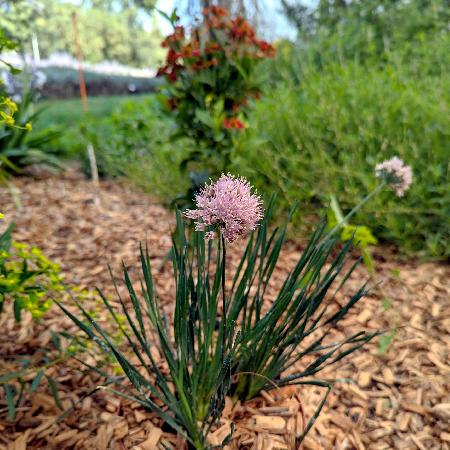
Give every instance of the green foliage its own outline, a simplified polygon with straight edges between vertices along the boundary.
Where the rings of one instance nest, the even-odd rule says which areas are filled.
[[[27,93],[18,105],[8,97],[0,80],[0,181],[4,183],[7,179],[9,172],[13,171],[17,172],[21,166],[32,163],[37,163],[44,162],[49,164],[58,165],[59,163],[56,158],[48,153],[42,151],[42,148],[58,136],[58,133],[48,130],[29,136],[32,129],[31,121],[39,115],[40,111],[31,112],[33,105],[33,97],[31,92]],[[4,30],[0,27],[0,53],[4,50],[11,50],[16,48],[17,44],[6,37]],[[18,70],[0,59],[0,63],[6,64],[9,71],[14,74],[17,74]]]
[[[99,313],[99,298],[88,291],[64,283],[58,266],[50,261],[43,254],[40,249],[10,240],[14,225],[12,224],[0,236],[0,314],[8,313],[11,308],[15,319],[20,322],[22,310],[30,312],[34,320],[38,321],[52,307],[52,299],[56,294],[60,302],[69,296],[86,305],[95,318]],[[14,355],[13,362],[0,369],[0,384],[5,396],[8,416],[10,420],[15,420],[17,409],[42,383],[46,382],[57,406],[62,410],[56,381],[51,377],[49,369],[78,354],[87,354],[96,358],[100,366],[111,364],[111,359],[105,358],[93,353],[90,342],[63,332],[59,333],[51,331],[51,343],[44,348],[40,347],[20,356]],[[110,337],[117,344],[121,343],[122,335],[120,329]],[[117,320],[124,320],[119,314]],[[4,360],[8,361],[9,357],[5,356]]]
[[[129,314],[128,302],[117,293],[122,310],[127,319],[127,328],[118,320],[110,302],[102,296],[106,308],[129,344],[129,348],[145,370],[145,374],[114,344],[109,335],[82,305],[78,306],[85,323],[64,306],[59,305],[81,330],[95,343],[115,357],[132,384],[133,390],[122,384],[115,393],[134,400],[153,411],[187,439],[197,449],[206,449],[205,438],[212,423],[221,415],[226,394],[244,400],[255,397],[261,389],[272,389],[276,386],[298,384],[320,386],[328,390],[300,439],[308,432],[321,410],[334,381],[314,378],[321,370],[349,355],[379,334],[361,331],[336,342],[330,342],[331,331],[366,293],[366,287],[362,286],[342,305],[333,302],[334,294],[341,288],[357,266],[348,262],[351,241],[336,251],[336,239],[324,237],[325,225],[317,228],[294,268],[287,275],[273,302],[267,305],[266,292],[278,260],[286,235],[286,227],[269,231],[273,210],[272,199],[261,227],[251,235],[236,271],[231,275],[226,268],[226,245],[223,238],[215,245],[205,243],[205,232],[193,232],[186,238],[186,229],[179,212],[171,255],[176,288],[173,326],[161,311],[151,272],[149,253],[141,249],[142,281],[140,285],[141,295],[133,286],[128,270],[124,267],[124,280],[135,314]],[[167,376],[153,358],[151,348],[156,344],[170,372]],[[226,292],[226,278],[231,277],[231,288]],[[171,391],[168,382],[175,387]],[[151,336],[157,337],[157,344]]]
[[[392,303],[390,299],[386,297],[385,296],[382,300],[382,305],[384,310],[387,311],[391,309],[392,307]]]
[[[17,103],[17,110],[14,114],[15,126],[9,126],[0,124],[0,155],[1,163],[0,168],[4,172],[19,172],[21,168],[27,165],[39,163],[55,167],[61,167],[58,151],[50,149],[49,144],[60,136],[62,132],[48,128],[38,132],[31,132],[31,122],[37,119],[42,112],[42,109],[35,109],[32,92],[28,92],[21,101]]]
[[[274,91],[258,105],[253,124],[261,131],[259,146],[253,148],[242,142],[237,149],[237,167],[244,173],[253,177],[259,174],[258,187],[271,186],[282,192],[286,202],[285,211],[294,200],[300,200],[308,212],[323,208],[332,194],[338,196],[344,210],[348,210],[355,198],[373,187],[373,164],[396,154],[412,164],[415,176],[413,186],[401,204],[391,195],[382,195],[355,217],[355,223],[369,227],[375,236],[397,243],[404,252],[416,252],[429,257],[448,257],[450,198],[448,179],[449,130],[446,123],[450,101],[448,3],[442,0],[382,1],[372,2],[368,0],[334,2],[325,0],[310,8],[299,2],[287,0],[283,2],[286,13],[299,28],[299,45],[280,44],[276,63],[269,66]]]
[[[165,65],[159,68],[158,75],[165,77],[168,82],[165,95],[160,97],[168,114],[173,115],[177,126],[172,138],[185,137],[192,138],[196,145],[179,168],[183,171],[199,168],[213,176],[227,171],[229,166],[229,155],[235,136],[244,131],[249,103],[260,95],[261,78],[256,75],[256,68],[262,59],[273,56],[274,50],[270,44],[257,38],[250,24],[241,17],[231,19],[225,9],[213,6],[204,10],[204,21],[187,36],[183,27],[178,25],[174,27],[174,32],[163,41],[162,46],[168,48]]]
[[[31,24],[38,14],[39,6],[37,2],[32,2],[25,0],[0,0],[0,10],[2,13],[0,16],[0,28],[5,35],[16,43],[16,48],[20,46],[22,43],[30,40],[32,33],[32,29]]]
[[[83,113],[80,100],[68,100],[42,101],[43,111],[34,128],[41,130],[47,124],[60,130],[64,129],[65,133],[52,144],[52,148],[59,150],[67,157],[79,159],[87,174],[90,169],[86,150],[88,142],[92,143],[95,151],[100,175],[106,177],[126,177],[135,185],[157,197],[167,205],[175,198],[184,196],[190,182],[177,169],[194,144],[186,139],[170,140],[175,125],[161,110],[159,102],[152,96],[129,96],[127,97],[97,97],[89,99],[90,111],[87,115]]]
[[[362,61],[376,59],[381,62],[393,51],[401,50],[405,57],[414,58],[420,51],[420,47],[428,41],[446,33],[450,16],[447,0],[420,0],[402,1],[378,0],[374,2],[370,0],[335,1],[329,0],[322,0],[312,8],[301,3],[289,0],[282,0],[286,14],[297,27],[300,39],[315,51],[316,62],[336,60],[352,60],[356,58]],[[444,55],[445,49],[441,47],[441,54]]]
[[[370,273],[374,273],[374,264],[371,252],[370,247],[377,244],[377,240],[368,226],[358,226],[350,224],[344,217],[340,207],[335,196],[332,194],[327,221],[328,227],[331,231],[335,227],[339,227],[340,237],[343,242],[353,240],[354,244],[361,252],[363,260]]]
[[[406,252],[416,252],[434,257],[449,256],[449,231],[447,219],[450,213],[450,192],[448,188],[448,174],[449,130],[447,122],[450,100],[450,78],[447,72],[429,73],[437,67],[423,66],[415,71],[409,64],[386,63],[382,68],[375,65],[366,67],[356,62],[330,63],[324,67],[316,68],[306,52],[295,50],[283,54],[287,59],[277,61],[283,80],[256,105],[254,113],[250,119],[254,126],[257,145],[241,140],[232,157],[235,168],[240,173],[255,180],[256,186],[262,191],[272,189],[281,193],[281,207],[286,212],[295,201],[301,201],[304,213],[299,220],[299,225],[308,225],[312,216],[326,206],[332,194],[337,195],[344,211],[348,211],[363,194],[371,190],[375,182],[373,171],[376,163],[397,154],[412,165],[415,176],[412,188],[401,202],[391,193],[381,195],[355,217],[355,223],[369,227],[377,237],[395,242]],[[427,61],[434,49],[429,47],[422,61]]]
[[[14,115],[17,111],[17,105],[9,98],[4,90],[3,83],[0,79],[0,126],[8,127],[12,127],[16,126],[15,121]],[[0,28],[0,56],[3,51],[14,50],[17,46],[17,44],[9,39],[2,28]],[[0,58],[0,66],[6,66],[8,70],[12,73],[17,73],[18,70]]]
[[[87,142],[91,142],[96,152],[100,173],[106,176],[119,177],[127,177],[137,186],[159,197],[162,201],[169,203],[178,195],[183,196],[188,186],[188,181],[179,173],[178,168],[186,154],[192,147],[193,143],[185,139],[179,139],[171,143],[170,139],[174,125],[161,111],[158,104],[154,98],[142,98],[138,103],[133,101],[125,102],[108,117],[98,120],[93,120],[88,115],[74,134],[78,136],[82,135],[85,139],[75,141],[78,145],[78,152],[85,157]]]
[[[331,387],[323,380],[313,379],[323,368],[338,361],[359,348],[379,333],[359,332],[339,342],[329,342],[330,329],[338,325],[352,307],[366,295],[366,287],[362,286],[348,299],[346,304],[333,311],[328,311],[332,298],[343,286],[359,263],[347,264],[353,241],[348,242],[336,252],[337,239],[325,235],[326,228],[323,224],[316,228],[303,253],[292,270],[287,274],[281,288],[268,310],[264,310],[266,292],[278,260],[286,236],[287,226],[269,232],[269,225],[273,212],[273,203],[270,203],[263,222],[257,232],[252,235],[233,279],[233,285],[228,301],[228,321],[237,323],[241,334],[231,372],[240,378],[233,388],[233,395],[244,400],[253,397],[262,389],[271,389],[276,385],[323,383],[323,387]],[[286,375],[286,370],[295,366],[299,370]]]
[[[63,290],[62,280],[61,280],[58,266],[47,259],[38,247],[30,247],[25,244],[10,241],[13,228],[13,223],[0,235],[0,314],[3,309],[5,302],[9,300],[13,302],[15,319],[19,322],[23,308],[31,313],[34,319],[39,319],[51,306],[50,293]]]
[[[377,350],[379,355],[385,355],[388,350],[394,339],[397,334],[397,329],[395,328],[390,331],[390,332],[379,337],[377,346]]]

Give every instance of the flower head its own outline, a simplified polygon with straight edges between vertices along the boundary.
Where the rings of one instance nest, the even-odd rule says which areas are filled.
[[[245,127],[245,125],[237,118],[235,117],[229,118],[231,119],[225,118],[223,121],[223,127],[226,129],[244,129]]]
[[[412,184],[413,173],[411,167],[404,164],[404,163],[399,157],[394,157],[376,165],[375,171],[377,177],[385,181],[395,192],[398,197],[402,197]]]
[[[218,180],[207,185],[195,196],[196,209],[185,211],[185,217],[196,221],[196,230],[202,231],[208,228],[205,238],[207,240],[214,238],[214,230],[219,229],[227,242],[232,242],[247,232],[256,228],[263,217],[263,212],[262,201],[259,195],[252,193],[252,188],[249,182],[243,177],[237,178],[230,174],[222,174]]]

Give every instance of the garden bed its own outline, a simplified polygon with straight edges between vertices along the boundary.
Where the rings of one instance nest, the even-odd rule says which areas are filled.
[[[396,327],[397,331],[391,343],[376,341],[319,377],[348,380],[336,384],[321,415],[302,446],[308,449],[450,449],[450,434],[447,429],[450,411],[448,400],[450,367],[448,363],[450,318],[448,308],[450,270],[449,265],[397,260],[391,248],[379,248],[375,253],[377,272],[376,279],[382,284],[356,306],[335,332],[342,337],[362,327],[371,330]],[[145,195],[114,182],[102,182],[97,193],[92,184],[75,174],[41,180],[24,178],[13,181],[18,193],[16,202],[4,188],[0,197],[6,220],[16,222],[15,239],[39,246],[48,257],[61,265],[66,281],[87,288],[100,287],[105,293],[114,295],[107,267],[108,262],[119,275],[121,260],[128,267],[138,267],[138,246],[140,241],[148,240],[153,266],[160,272],[156,278],[158,291],[165,309],[171,311],[173,286],[166,258],[171,243],[172,215]],[[78,362],[71,360],[47,369],[57,382],[62,409],[72,407],[71,413],[55,422],[62,412],[55,404],[48,387],[44,384],[18,407],[16,421],[7,420],[4,398],[0,397],[0,450],[43,449],[158,449],[164,440],[176,450],[184,445],[157,417],[134,404],[114,397],[103,389],[85,396],[103,381],[96,374],[81,372]],[[312,415],[324,393],[319,388],[304,387],[297,389],[274,390],[247,404],[226,408],[223,417],[223,429],[219,428],[216,433],[224,433],[231,419],[237,423],[236,432],[230,448],[275,449],[291,448],[292,434],[298,434]],[[17,356],[47,346],[50,341],[50,330],[70,329],[69,320],[54,306],[38,325],[27,318],[17,325],[7,309],[0,319],[3,332],[0,338],[0,375],[14,367]],[[297,258],[301,248],[290,242],[280,260],[273,282],[278,284]],[[347,283],[346,292],[356,290],[367,275],[361,267]],[[231,251],[231,259],[235,260],[239,252]]]

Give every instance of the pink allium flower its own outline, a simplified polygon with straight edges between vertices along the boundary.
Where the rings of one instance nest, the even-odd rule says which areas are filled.
[[[399,157],[394,157],[376,165],[375,171],[377,178],[379,178],[386,181],[388,185],[392,188],[398,197],[402,197],[412,184],[413,174],[411,167],[404,164],[404,163]]]
[[[209,240],[215,237],[215,233],[211,229],[220,229],[227,242],[232,242],[245,233],[256,228],[259,222],[263,217],[263,211],[262,202],[260,196],[252,192],[252,188],[248,181],[244,178],[237,178],[230,174],[222,174],[218,180],[207,185],[195,196],[196,209],[185,211],[185,217],[196,221],[196,230],[201,231],[208,227],[209,231],[205,234],[205,239]]]

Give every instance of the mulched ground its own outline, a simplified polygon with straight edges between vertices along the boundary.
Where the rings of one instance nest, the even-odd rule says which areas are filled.
[[[449,265],[396,260],[388,248],[379,248],[376,253],[377,275],[381,287],[360,303],[335,333],[342,337],[362,328],[370,330],[397,326],[395,338],[385,353],[380,355],[374,342],[320,377],[350,380],[336,385],[318,421],[304,443],[303,449],[414,449],[427,450],[450,449],[450,375],[449,356],[450,352]],[[61,265],[66,281],[88,289],[97,286],[109,294],[113,293],[107,262],[119,273],[121,260],[130,268],[137,267],[138,242],[148,240],[156,275],[157,287],[165,308],[172,308],[172,283],[165,257],[170,246],[170,233],[173,226],[173,216],[145,195],[117,183],[102,182],[98,194],[90,182],[73,175],[43,180],[19,179],[14,181],[16,196],[3,189],[0,194],[1,210],[8,220],[16,221],[15,239],[41,247],[48,257]],[[46,373],[56,380],[63,408],[73,407],[72,412],[55,423],[62,411],[56,407],[46,383],[20,403],[15,421],[7,419],[5,399],[0,391],[0,450],[49,449],[159,449],[163,443],[174,449],[183,449],[183,443],[170,433],[157,417],[102,390],[90,396],[83,397],[102,380],[95,375],[80,371],[77,361],[70,360],[48,368]],[[324,393],[315,388],[272,390],[249,403],[233,408],[227,404],[222,425],[211,438],[211,444],[226,435],[231,420],[238,424],[231,448],[269,450],[294,448],[295,435],[300,433]],[[50,346],[50,330],[70,329],[71,325],[55,306],[39,325],[26,318],[18,326],[7,310],[0,318],[0,376],[13,368],[18,356]],[[297,244],[288,243],[274,278],[273,291],[302,250]],[[348,281],[344,293],[353,292],[367,276],[363,267]],[[233,264],[239,251],[236,247],[230,256]]]

